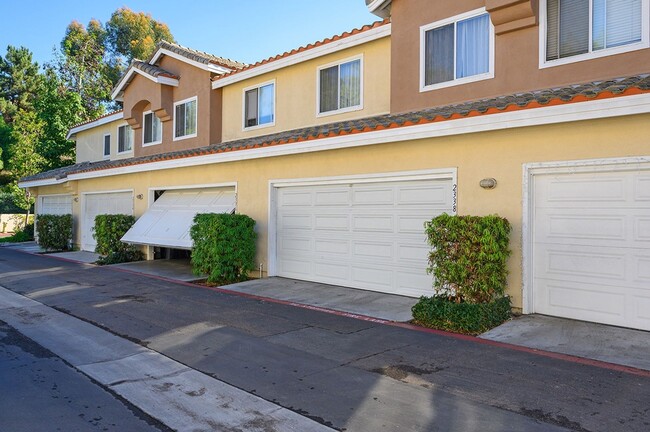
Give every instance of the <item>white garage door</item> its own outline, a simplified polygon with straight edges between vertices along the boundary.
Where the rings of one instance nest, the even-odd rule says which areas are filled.
[[[641,329],[650,330],[650,171],[621,171],[617,172],[583,173],[535,176],[534,185],[533,268],[533,291],[534,311],[539,313]]]
[[[40,201],[39,205],[38,214],[53,214],[55,215],[72,214],[72,197],[69,195],[46,195],[38,197]]]
[[[444,212],[453,213],[452,179],[401,181],[331,185],[279,187],[277,198],[277,271],[279,276],[410,296],[432,295],[432,277],[426,273],[429,248],[424,231],[424,222]]]
[[[190,231],[195,215],[201,213],[234,213],[236,202],[236,196],[234,188],[207,188],[205,189],[170,190],[163,193],[137,221],[121,240],[125,242],[183,249],[192,249],[192,240],[190,236]]]
[[[87,194],[83,195],[84,201],[82,221],[81,246],[83,250],[94,251],[96,242],[92,235],[96,215],[104,214],[122,214],[133,215],[133,194],[130,190],[129,192],[117,192],[107,193]]]

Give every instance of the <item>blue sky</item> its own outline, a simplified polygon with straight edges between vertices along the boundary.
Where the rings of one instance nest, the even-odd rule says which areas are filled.
[[[178,42],[183,45],[247,63],[252,63],[283,52],[375,21],[379,19],[367,11],[364,0],[188,0],[180,1],[158,0],[64,0],[43,2],[32,0],[3,0],[3,12],[0,16],[0,55],[5,56],[7,45],[26,46],[34,53],[34,59],[42,64],[51,60],[53,47],[58,47],[67,26],[71,21],[76,20],[86,25],[92,17],[104,23],[117,8],[126,6],[134,10],[150,13],[152,17],[167,24]]]

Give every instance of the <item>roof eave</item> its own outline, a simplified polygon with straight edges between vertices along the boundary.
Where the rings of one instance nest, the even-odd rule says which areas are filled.
[[[368,11],[382,18],[389,18],[391,15],[391,10],[392,0],[366,0]]]

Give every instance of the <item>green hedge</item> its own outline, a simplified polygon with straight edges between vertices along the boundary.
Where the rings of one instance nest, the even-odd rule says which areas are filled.
[[[255,221],[248,216],[240,214],[224,214],[209,213],[196,215],[190,233],[193,243],[191,260],[194,273],[198,275],[203,274],[208,274],[208,282],[221,284],[242,281],[248,277],[248,273],[255,268],[254,262],[256,247]]]
[[[21,230],[16,231],[12,236],[0,238],[0,243],[26,242],[34,240],[34,223],[29,224]]]
[[[458,303],[487,303],[504,296],[507,278],[507,260],[511,253],[509,246],[510,224],[506,219],[495,215],[487,216],[454,216],[443,214],[424,224],[429,243],[432,247],[429,257],[428,272],[435,276],[434,286],[438,295],[444,295]]]
[[[413,322],[421,326],[468,334],[477,335],[497,326],[508,320],[511,315],[510,297],[502,297],[488,303],[458,303],[445,296],[435,296],[433,297],[421,297],[418,303],[412,307]]]
[[[95,252],[105,257],[97,261],[98,264],[111,264],[115,263],[135,261],[143,259],[143,254],[138,250],[136,246],[121,242],[121,239],[135,222],[134,216],[121,214],[105,214],[95,216],[95,224],[93,230],[93,236],[97,243]]]
[[[42,214],[37,216],[36,224],[38,235],[38,242],[41,247],[49,251],[70,250],[72,245],[72,214],[66,214],[62,215]]]

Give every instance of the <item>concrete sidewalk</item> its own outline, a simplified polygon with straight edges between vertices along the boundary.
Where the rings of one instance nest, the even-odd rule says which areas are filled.
[[[87,323],[0,287],[0,320],[4,321],[40,345],[57,355],[85,374],[113,391],[172,429],[180,431],[215,430],[260,431],[328,431],[332,430],[307,418],[203,374],[151,350],[116,336]]]

